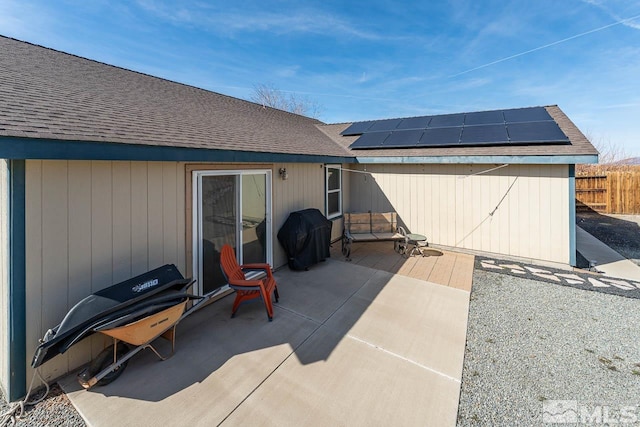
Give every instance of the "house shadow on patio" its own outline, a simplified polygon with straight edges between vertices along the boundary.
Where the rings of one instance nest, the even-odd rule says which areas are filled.
[[[321,419],[323,424],[346,424],[368,420],[398,425],[421,423],[442,425],[455,423],[464,352],[469,296],[468,292],[378,270],[330,259],[303,273],[282,269],[276,273],[281,296],[272,322],[268,322],[261,303],[243,305],[234,319],[230,318],[231,298],[220,300],[184,319],[178,326],[175,356],[161,363],[150,351],[133,358],[123,375],[111,384],[86,391],[80,388],[72,374],[60,383],[78,410],[91,425],[220,424],[247,424],[266,416],[267,424],[308,424]]]

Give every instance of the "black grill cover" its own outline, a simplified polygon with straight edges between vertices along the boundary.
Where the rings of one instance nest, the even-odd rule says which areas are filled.
[[[279,231],[277,237],[288,257],[288,265],[293,270],[303,270],[331,256],[329,249],[331,236],[332,222],[325,217],[319,210],[311,208],[291,213],[288,218]]]

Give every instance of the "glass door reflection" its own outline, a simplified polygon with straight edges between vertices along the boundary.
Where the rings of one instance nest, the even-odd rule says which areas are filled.
[[[219,267],[221,247],[225,244],[231,245],[235,251],[237,244],[238,225],[237,216],[237,183],[239,176],[203,176],[201,183],[201,215],[202,255],[202,273],[201,282],[203,295],[217,289],[227,283]]]
[[[242,204],[242,263],[263,263],[267,262],[266,240],[267,211],[266,213],[266,175],[242,175]]]
[[[221,248],[225,244],[232,245],[240,263],[272,263],[271,234],[271,172],[267,170],[254,171],[194,171],[194,209],[194,270],[200,291],[203,295],[219,290],[227,284],[219,265]]]

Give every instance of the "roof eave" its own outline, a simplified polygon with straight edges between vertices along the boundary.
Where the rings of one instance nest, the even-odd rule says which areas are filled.
[[[476,155],[464,156],[460,155],[442,156],[356,156],[356,162],[366,164],[444,164],[592,164],[598,162],[598,155],[588,154],[582,155]]]
[[[289,163],[355,163],[355,157],[330,155],[281,153],[182,147],[183,146],[167,146],[105,142],[94,142],[71,140],[59,140],[32,138],[0,137],[0,158],[9,159],[70,160],[149,161],[215,162],[233,162],[248,163],[252,162]]]
[[[160,161],[209,162],[239,162],[243,163],[258,162],[302,163],[367,163],[390,164],[490,164],[494,163],[525,164],[592,164],[598,162],[598,155],[593,154],[571,155],[477,155],[423,156],[361,156],[354,153],[354,156],[346,156],[245,151],[182,147],[83,141],[9,137],[0,137],[0,158],[11,159],[64,160]]]

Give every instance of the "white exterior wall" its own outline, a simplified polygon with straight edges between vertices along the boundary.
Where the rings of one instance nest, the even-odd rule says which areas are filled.
[[[433,244],[485,252],[569,264],[569,185],[567,165],[512,165],[479,175],[473,175],[500,165],[366,165],[367,174],[351,173],[350,182],[351,196],[347,208],[350,212],[395,210],[410,232],[425,234]],[[359,166],[360,171],[366,166]]]
[[[4,159],[0,159],[0,384],[3,388],[3,393],[6,398],[6,387],[9,382],[9,342],[10,338],[9,331],[9,237],[9,180],[8,161]]]
[[[72,306],[91,293],[167,263],[174,263],[186,277],[191,274],[191,186],[189,169],[198,169],[198,165],[173,162],[48,161],[26,161],[26,232],[27,366],[29,366],[38,341],[47,329],[57,325]],[[276,267],[286,264],[287,259],[276,238],[277,232],[291,211],[314,207],[324,212],[324,167],[320,164],[268,164],[273,171],[273,227],[274,263]],[[86,363],[105,347],[105,339],[98,334],[85,340],[43,365],[42,372],[46,379],[55,378]],[[218,165],[208,164],[201,167],[208,169],[242,169],[248,165]],[[333,237],[340,237],[342,222],[340,218],[334,222]],[[283,181],[277,172],[282,166],[287,169],[288,179]],[[262,168],[266,165],[252,165]]]

